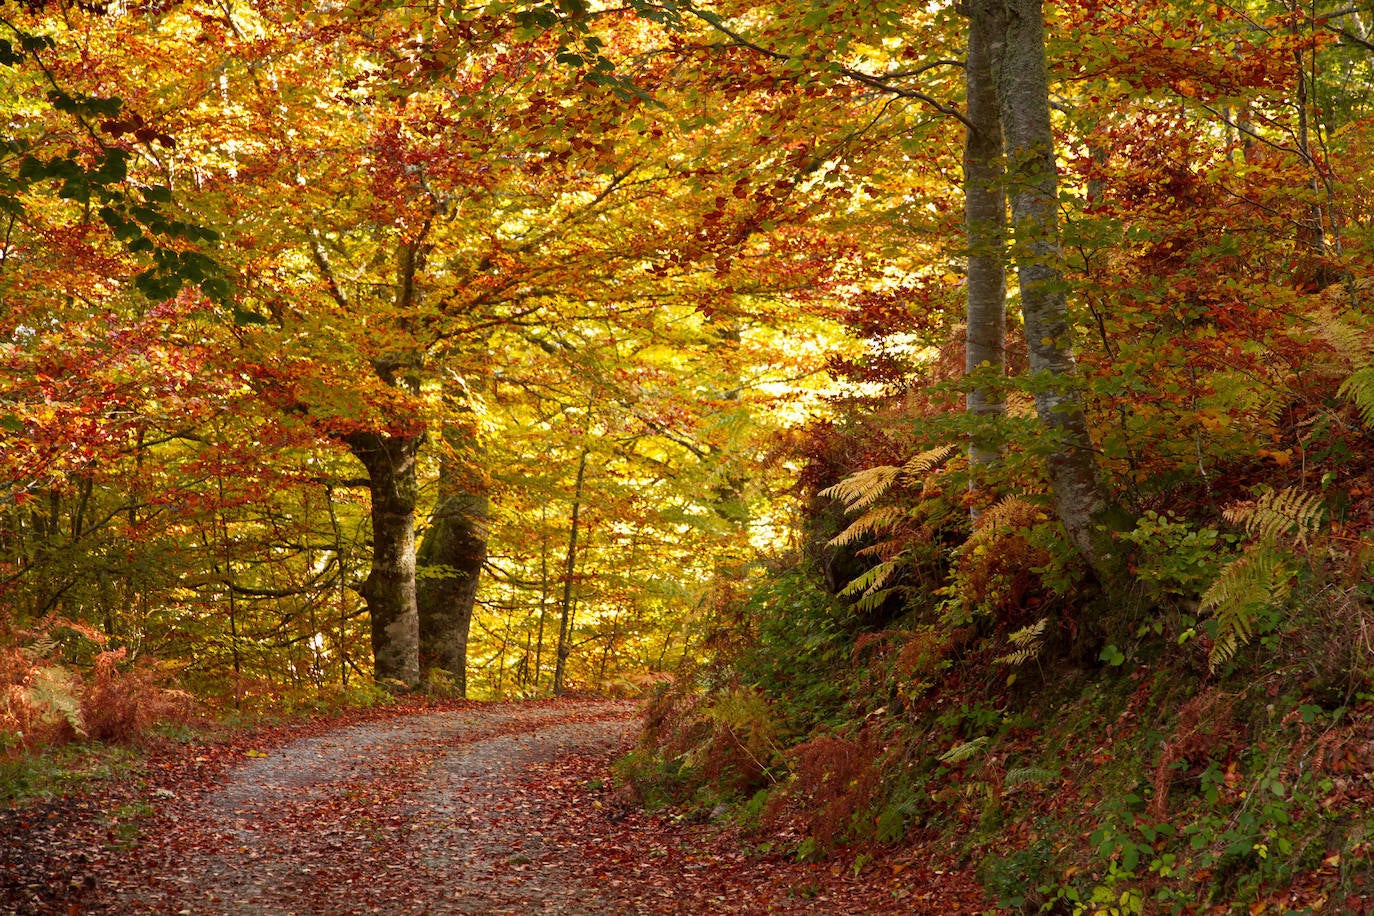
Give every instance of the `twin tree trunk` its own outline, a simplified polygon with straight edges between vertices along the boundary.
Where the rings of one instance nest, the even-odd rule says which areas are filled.
[[[485,530],[488,512],[487,497],[481,487],[461,487],[456,469],[447,461],[441,463],[439,499],[429,528],[417,553],[415,539],[415,513],[418,496],[416,457],[425,437],[421,434],[396,436],[367,432],[348,435],[346,444],[367,469],[372,506],[373,553],[371,570],[361,589],[371,617],[375,676],[378,681],[394,681],[409,689],[418,686],[424,673],[439,668],[451,675],[456,689],[465,695],[466,648],[479,576],[486,554]]]
[[[1058,515],[1075,547],[1104,586],[1124,581],[1124,562],[1112,538],[1113,505],[1099,473],[1078,386],[1058,229],[1058,192],[1040,0],[969,0],[968,123],[965,163],[969,274],[966,363],[969,372],[982,374],[968,396],[968,411],[979,419],[994,418],[1005,411],[997,380],[1003,371],[1005,322],[1005,184],[1010,190],[1015,258],[1038,417],[1054,443],[1046,465]],[[464,688],[467,638],[477,582],[485,555],[486,494],[442,485],[433,522],[421,550],[421,561],[433,571],[417,585],[415,540],[416,456],[425,436],[354,433],[346,441],[367,469],[372,500],[373,567],[362,589],[371,615],[376,677],[414,687],[421,681],[421,663],[448,671]],[[969,450],[973,473],[998,461],[996,438],[979,423]],[[567,633],[560,633],[559,676],[565,659]],[[397,298],[408,298],[414,291],[405,283]]]
[[[1046,466],[1058,516],[1074,546],[1103,585],[1110,588],[1125,582],[1125,561],[1112,536],[1119,510],[1113,505],[1098,469],[1082,401],[1073,350],[1058,221],[1058,189],[1049,101],[1041,0],[969,0],[967,11],[970,17],[969,75],[971,136],[968,146],[970,185],[970,306],[973,302],[974,259],[989,242],[995,220],[982,209],[996,206],[983,186],[998,164],[981,158],[995,153],[985,135],[986,108],[974,113],[975,87],[979,104],[986,105],[985,81],[990,75],[994,83],[1004,143],[1015,260],[1038,417],[1053,445]],[[991,278],[980,279],[991,290]],[[992,300],[995,291],[981,294]],[[970,337],[975,316],[970,315]]]
[[[418,686],[425,675],[437,669],[447,671],[460,695],[466,695],[466,649],[479,575],[486,556],[487,494],[483,484],[466,484],[457,454],[477,454],[477,434],[469,406],[461,406],[445,430],[436,508],[417,557],[415,540],[418,488],[416,458],[426,437],[424,432],[395,435],[368,431],[351,433],[343,439],[368,472],[373,540],[373,566],[361,590],[371,616],[375,679],[397,683],[407,690]],[[418,238],[402,242],[397,247],[395,300],[399,315],[409,314],[422,299],[422,286],[416,281],[425,259],[424,238],[430,227],[428,221]],[[397,368],[421,361],[412,353],[373,362],[378,377],[388,385],[418,390],[418,382],[396,379]],[[328,275],[327,260],[317,257]],[[348,301],[336,293],[341,306]]]
[[[966,397],[967,411],[975,421],[969,449],[971,490],[982,488],[985,469],[998,463],[1001,452],[994,421],[1005,414],[1005,399],[999,386],[1005,372],[1006,284],[1006,198],[1002,165],[1003,143],[993,54],[1003,30],[1003,10],[993,9],[968,10],[970,18],[966,64],[967,108],[968,123],[964,156],[964,176],[967,246],[966,372],[975,380]]]

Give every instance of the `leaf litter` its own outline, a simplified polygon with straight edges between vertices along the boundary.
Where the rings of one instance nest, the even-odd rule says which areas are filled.
[[[351,914],[547,914],[551,916],[658,916],[662,914],[869,914],[981,912],[987,904],[975,880],[959,870],[920,860],[918,849],[866,851],[861,869],[843,861],[801,863],[782,851],[762,852],[736,829],[631,807],[615,789],[611,766],[630,746],[637,723],[636,705],[622,701],[565,700],[529,703],[453,703],[350,722],[318,722],[306,728],[269,730],[219,744],[181,745],[150,757],[142,780],[107,786],[90,796],[3,812],[6,875],[0,881],[0,913]],[[151,809],[132,845],[108,827],[110,806],[138,804]]]

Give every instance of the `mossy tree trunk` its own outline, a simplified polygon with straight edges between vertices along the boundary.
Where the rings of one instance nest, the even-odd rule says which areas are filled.
[[[966,410],[979,422],[970,441],[970,487],[977,490],[982,484],[982,470],[998,463],[1001,450],[994,431],[985,428],[1005,414],[1005,399],[997,385],[1005,371],[1006,291],[1006,198],[1003,169],[1003,143],[994,60],[1004,33],[1005,11],[996,3],[965,6],[969,21],[966,64],[967,124],[964,157],[965,218],[967,239],[966,373],[979,376],[966,395]]]
[[[489,498],[485,484],[460,457],[475,452],[476,434],[472,424],[454,424],[445,431],[445,453],[441,460],[437,503],[418,551],[417,602],[422,676],[440,669],[452,677],[458,695],[466,696],[467,645],[480,575],[487,553],[486,533],[489,519]]]
[[[1057,513],[1075,547],[1102,584],[1110,590],[1126,582],[1125,560],[1112,535],[1121,522],[1121,511],[1111,500],[1098,466],[1082,401],[1080,377],[1075,360],[1058,218],[1058,180],[1050,112],[1041,0],[973,0],[974,19],[1001,23],[1001,36],[991,36],[1006,157],[1013,245],[1038,418],[1052,442],[1047,469]]]
[[[420,682],[418,617],[416,596],[415,511],[417,499],[416,455],[424,439],[424,434],[400,435],[357,431],[344,439],[368,472],[373,540],[372,568],[361,589],[370,613],[375,676],[378,681],[396,681],[408,688],[417,686]]]

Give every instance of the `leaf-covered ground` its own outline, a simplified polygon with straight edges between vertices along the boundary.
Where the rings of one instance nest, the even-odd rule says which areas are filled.
[[[91,794],[2,812],[0,907],[12,912],[157,913],[761,914],[774,913],[857,914],[979,912],[986,900],[971,876],[917,860],[910,850],[900,858],[879,854],[858,869],[844,862],[801,864],[782,852],[765,852],[733,830],[627,807],[615,790],[610,764],[627,748],[635,726],[634,704],[590,700],[515,704],[457,704],[348,722],[322,722],[169,749],[151,756],[140,779],[116,781]]]

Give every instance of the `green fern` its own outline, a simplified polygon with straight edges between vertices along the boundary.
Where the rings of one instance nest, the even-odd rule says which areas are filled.
[[[892,588],[882,588],[867,592],[851,606],[853,612],[860,615],[869,614],[877,611],[888,598],[898,591]]]
[[[36,670],[27,689],[25,698],[30,705],[41,711],[41,720],[50,724],[65,721],[78,736],[86,737],[85,725],[80,708],[80,682],[71,672],[61,666],[45,666]]]
[[[939,762],[952,766],[963,762],[975,756],[987,745],[990,739],[987,735],[959,744],[943,754],[938,758]]]
[[[1265,613],[1281,609],[1290,596],[1292,572],[1287,564],[1285,554],[1271,545],[1262,543],[1254,546],[1243,555],[1223,568],[1217,579],[1202,596],[1200,612],[1211,612],[1216,620],[1216,636],[1209,658],[1209,669],[1214,672],[1256,635],[1260,620]]]
[[[1374,367],[1365,367],[1354,372],[1340,385],[1339,394],[1353,402],[1365,426],[1374,427]]]
[[[839,593],[839,597],[848,597],[861,594],[866,595],[883,588],[897,570],[900,564],[900,557],[877,564],[848,583]]]
[[[1004,786],[1009,787],[1022,784],[1048,785],[1061,777],[1060,771],[1045,768],[1033,767],[1008,768],[1004,780]]]

